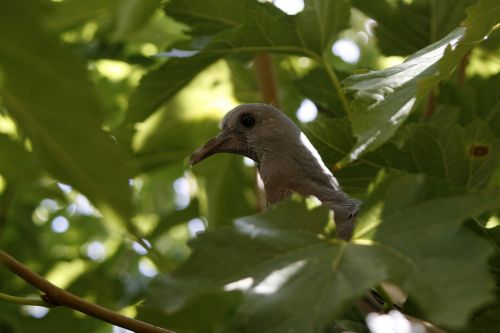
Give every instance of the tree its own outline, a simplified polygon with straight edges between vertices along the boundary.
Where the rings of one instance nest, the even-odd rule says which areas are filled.
[[[499,274],[500,270],[500,171],[499,38],[500,10],[495,0],[431,1],[304,0],[304,8],[289,14],[291,2],[208,0],[78,0],[21,2],[5,0],[0,3],[0,228],[1,260],[6,268],[0,274],[0,327],[1,332],[61,331],[86,332],[111,332],[109,316],[97,320],[66,309],[73,307],[32,281],[46,295],[39,299],[37,289],[17,277],[35,272],[69,292],[129,317],[180,332],[368,332],[365,320],[353,307],[359,299],[382,283],[394,284],[409,295],[402,311],[451,332],[495,332],[500,322]],[[329,211],[309,198],[295,197],[281,204],[264,209],[254,169],[239,156],[220,155],[189,169],[186,161],[191,152],[216,133],[221,114],[240,103],[261,101],[277,105],[301,126],[348,193],[364,201],[352,242],[336,240]],[[9,254],[30,268],[19,266]]]

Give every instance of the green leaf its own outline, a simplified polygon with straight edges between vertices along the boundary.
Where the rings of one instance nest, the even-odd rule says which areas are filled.
[[[324,69],[320,67],[316,67],[298,80],[297,78],[294,83],[296,84],[303,95],[310,99],[318,105],[328,110],[331,115],[338,116],[342,116],[346,114],[342,111],[343,107],[337,95],[332,90],[333,88],[331,84],[327,84],[331,81]]]
[[[487,122],[478,119],[470,123],[465,127],[459,126],[456,122],[447,119],[430,122],[408,125],[400,135],[374,151],[366,154],[353,163],[344,166],[335,173],[346,191],[363,191],[379,169],[402,170],[413,173],[419,173],[445,180],[450,184],[459,187],[476,188],[484,186],[489,182],[500,162],[500,139],[489,127]],[[349,125],[346,119],[321,119],[307,126],[307,133],[327,164],[332,168],[348,154],[355,142],[349,130]],[[443,107],[436,113],[451,113],[451,109]],[[488,116],[495,114],[493,110]]]
[[[25,148],[19,143],[14,141],[4,134],[0,134],[0,174],[9,180],[18,183],[33,180],[40,176],[41,171],[40,166],[34,156],[25,150]]]
[[[354,239],[373,239],[375,245],[388,249],[406,263],[409,270],[399,284],[424,310],[429,319],[442,324],[454,327],[462,326],[466,321],[468,315],[479,306],[491,300],[491,290],[493,282],[488,272],[487,260],[491,253],[491,246],[461,226],[461,222],[468,217],[475,216],[485,211],[498,208],[498,198],[477,194],[446,194],[444,186],[438,182],[425,181],[425,177],[404,175],[397,177],[386,177],[376,184],[369,199],[365,203],[355,231]],[[466,253],[462,250],[467,247]]]
[[[302,44],[312,51],[319,55],[323,54],[331,44],[338,33],[342,30],[348,27],[350,16],[350,6],[348,1],[308,0],[304,0],[304,10],[294,17],[296,23],[298,36]]]
[[[34,152],[49,172],[61,181],[73,186],[89,198],[104,213],[111,213],[124,219],[131,215],[130,192],[128,184],[129,173],[125,165],[125,159],[120,149],[108,133],[102,130],[102,118],[101,107],[86,76],[85,64],[45,33],[40,23],[40,18],[32,6],[9,0],[3,1],[0,7],[0,70],[2,74],[2,84],[0,93],[8,111],[19,124],[32,142]]]
[[[352,104],[352,112],[351,117],[353,133],[357,138],[357,142],[348,159],[354,160],[367,151],[373,150],[392,137],[411,112],[417,101],[417,91],[419,80],[436,72],[438,63],[449,44],[455,47],[465,33],[465,29],[459,27],[442,40],[423,49],[409,58],[402,64],[379,71],[375,71],[365,74],[354,74],[343,81],[344,88],[349,91],[356,91],[355,98]]]
[[[196,295],[209,291],[242,290],[245,296],[228,331],[248,332],[252,331],[271,332],[292,330],[301,331],[321,331],[330,321],[339,316],[346,305],[360,297],[371,287],[383,281],[391,281],[399,285],[424,307],[429,318],[443,324],[454,326],[462,325],[470,312],[490,299],[492,280],[488,273],[486,261],[492,249],[482,240],[461,227],[461,221],[498,205],[498,198],[472,194],[454,195],[443,193],[437,184],[428,182],[421,176],[384,176],[373,185],[369,199],[364,206],[355,235],[355,241],[348,243],[330,238],[325,231],[328,225],[324,207],[310,211],[300,204],[288,202],[275,206],[258,215],[237,219],[232,227],[218,228],[200,235],[192,242],[193,254],[188,263],[172,276],[162,276],[157,278],[145,306],[167,314],[173,313]],[[468,253],[462,252],[465,245]]]
[[[310,123],[305,126],[304,130],[306,134],[320,154],[325,163],[333,169],[334,164],[340,161],[349,153],[355,142],[350,129],[350,124],[348,118],[332,118],[320,115],[315,121]]]
[[[116,26],[114,33],[114,38],[118,39],[122,39],[128,36],[129,34],[134,33],[142,27],[152,16],[160,4],[161,0],[121,0],[118,12]]]
[[[164,325],[179,332],[200,332],[215,333],[222,332],[236,312],[237,307],[241,301],[241,293],[235,291],[227,293],[215,292],[210,292],[198,295],[187,303],[181,310],[167,317],[164,312],[156,310],[150,307],[142,308],[139,313],[139,319],[151,323],[155,323],[158,325]],[[196,317],[196,321],[191,319]]]
[[[73,28],[90,20],[109,20],[111,13],[116,13],[119,8],[121,0],[69,0],[56,3],[50,16],[45,19],[46,25],[52,30],[58,31]]]
[[[131,98],[128,113],[128,122],[134,122],[141,121],[145,119],[195,77],[200,71],[220,58],[242,53],[273,52],[302,55],[320,60],[327,47],[338,32],[347,27],[349,15],[349,6],[345,0],[333,2],[323,0],[311,1],[306,2],[304,11],[294,16],[289,16],[280,11],[270,4],[260,4],[256,2],[245,11],[244,18],[237,28],[224,30],[220,25],[212,29],[216,31],[222,30],[219,34],[215,35],[205,47],[194,56],[185,58],[171,58],[163,65],[144,76],[138,88]],[[198,24],[212,24],[214,19],[212,10],[202,15],[198,6],[192,8],[192,12],[185,10],[191,6],[183,7],[181,19],[185,22],[191,22],[196,21],[195,28],[199,28]],[[234,15],[231,22],[238,22],[241,7],[234,12],[228,11]],[[199,22],[195,20],[204,15],[208,15]],[[225,13],[224,22],[230,20]]]
[[[492,176],[500,162],[500,138],[494,136],[485,122],[477,120],[464,128],[452,123],[442,122],[431,124],[421,124],[409,127],[406,140],[400,149],[393,143],[389,143],[376,152],[367,154],[363,160],[380,166],[417,173],[424,173],[430,176],[441,178],[456,186],[474,188],[486,185]]]
[[[467,124],[473,122],[478,118],[485,122],[493,133],[500,133],[500,73],[487,79],[477,76],[469,78],[463,85],[458,86],[451,83],[441,85],[438,99],[438,103],[446,104],[460,110],[458,119],[461,124]]]
[[[482,41],[490,34],[492,30],[500,21],[500,8],[495,0],[480,0],[477,4],[467,8],[467,18],[460,24],[467,29],[465,34],[455,48],[447,48],[442,58],[437,65],[437,70],[428,77],[426,77],[419,83],[418,92],[418,96],[423,96],[430,88],[449,75],[467,52]]]
[[[426,0],[416,0],[409,3],[402,1],[375,1],[353,0],[353,6],[359,9],[369,16],[377,21],[375,31],[380,49],[386,55],[406,55],[411,54],[444,37],[459,25],[459,24],[465,17],[465,8],[477,1],[475,0],[442,0],[438,1]]]
[[[155,123],[159,125],[151,129],[139,130],[136,141],[141,142],[138,146],[133,160],[135,169],[138,173],[164,166],[170,163],[178,163],[186,160],[191,153],[197,148],[204,144],[210,137],[216,135],[217,129],[217,124],[214,120],[206,119],[202,121],[198,120],[180,119],[172,115],[173,112],[166,112],[161,114],[161,120]],[[196,133],[196,135],[184,136],[188,132]]]
[[[496,23],[500,14],[494,0],[482,0],[476,5],[469,8],[467,18],[464,24],[465,28],[457,28],[446,37],[412,55],[404,63],[383,70],[349,76],[343,83],[346,90],[356,92],[352,107],[351,117],[353,133],[357,138],[357,142],[348,159],[352,160],[357,158],[362,154],[378,147],[392,137],[415,106],[425,95],[430,89],[451,73],[464,54],[485,37]]]
[[[221,58],[224,54],[214,54],[201,53],[189,58],[171,58],[164,64],[158,68],[147,73],[141,80],[140,84],[130,97],[127,113],[127,122],[139,122],[144,120],[157,110],[157,108],[174,96],[180,90],[193,80],[201,71]]]
[[[241,0],[236,2],[231,0],[173,0],[165,5],[165,10],[166,14],[186,24],[190,27],[190,35],[201,36],[212,35],[227,29],[236,28],[240,26],[247,12],[256,6],[256,1],[252,0]]]
[[[175,311],[194,295],[210,290],[247,290],[232,331],[246,332],[256,330],[260,332],[286,331],[293,328],[298,331],[319,330],[330,321],[332,312],[339,311],[345,301],[354,295],[359,296],[370,287],[372,281],[379,281],[387,277],[386,272],[376,269],[382,250],[371,249],[367,246],[317,239],[328,221],[325,209],[316,209],[310,212],[302,205],[289,202],[262,214],[237,220],[234,227],[219,228],[198,237],[193,244],[195,252],[186,266],[178,272],[177,278],[165,276],[156,280],[152,297],[147,300],[145,306],[164,313]],[[311,283],[311,281],[324,281],[321,283]],[[356,289],[351,288],[353,283],[357,285]]]
[[[234,218],[245,215],[250,214],[255,211],[255,200],[253,192],[255,181],[255,177],[246,173],[245,167],[240,156],[221,156],[216,158],[208,159],[201,164],[194,167],[193,170],[196,176],[198,182],[201,208],[200,209],[203,215],[207,217],[210,226],[214,226],[222,224],[230,224]]]

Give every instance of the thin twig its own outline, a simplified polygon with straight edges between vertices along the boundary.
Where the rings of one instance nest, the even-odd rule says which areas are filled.
[[[346,96],[342,90],[340,83],[336,74],[329,62],[325,59],[322,59],[322,64],[326,71],[328,76],[330,79],[335,89],[343,107],[346,114],[349,114],[350,109],[348,100]]]
[[[44,293],[43,300],[48,303],[55,306],[64,306],[78,311],[120,327],[140,333],[174,333],[172,331],[165,329],[131,318],[127,317],[98,305],[86,301],[81,298],[62,289],[54,285],[12,257],[2,250],[0,250],[0,263],[12,272],[20,277],[28,283]]]
[[[49,303],[48,303],[41,299],[26,298],[18,297],[2,293],[0,293],[0,300],[3,301],[20,305],[25,305],[38,306],[50,308],[54,307],[55,306]]]

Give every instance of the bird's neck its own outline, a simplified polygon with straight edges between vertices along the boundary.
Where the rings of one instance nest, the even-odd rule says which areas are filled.
[[[338,195],[340,189],[337,181],[330,171],[324,165],[321,160],[317,161],[315,157],[311,155],[302,155],[294,156],[282,154],[275,154],[271,155],[264,155],[260,164],[257,164],[260,176],[261,176],[269,202],[273,203],[282,200],[287,196],[294,192],[307,196],[311,195],[317,197],[320,201],[327,202],[331,200],[332,196]]]

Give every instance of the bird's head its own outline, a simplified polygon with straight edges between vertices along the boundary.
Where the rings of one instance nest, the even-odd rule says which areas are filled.
[[[300,138],[301,131],[283,112],[272,106],[265,104],[254,103],[256,104],[244,104],[237,107],[228,112],[223,119],[221,125],[221,132],[215,137],[211,139],[203,146],[198,149],[191,155],[190,164],[193,165],[214,154],[223,152],[242,155],[252,159],[259,165],[264,154],[269,153],[279,153],[282,143],[292,142]]]

